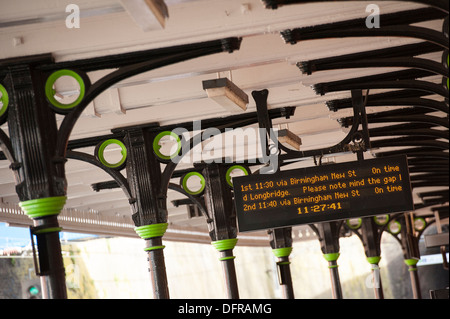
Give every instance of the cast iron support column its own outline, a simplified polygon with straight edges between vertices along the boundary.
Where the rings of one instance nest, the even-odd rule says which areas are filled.
[[[225,282],[227,289],[227,297],[230,299],[238,299],[239,295],[234,261],[233,250],[237,242],[237,233],[236,218],[232,198],[231,189],[226,180],[226,166],[215,163],[204,165],[203,172],[205,179],[205,191],[204,195],[206,207],[212,219],[208,221],[208,225],[213,246],[220,252],[220,259],[224,270]]]
[[[163,249],[162,238],[167,228],[167,215],[166,198],[161,195],[162,191],[161,182],[161,172],[160,163],[153,152],[153,148],[154,134],[141,127],[122,129],[125,133],[124,141],[127,148],[128,157],[126,166],[127,178],[132,198],[130,201],[133,211],[132,218],[136,226],[135,229],[139,236],[146,241],[146,246],[145,250],[148,252],[149,270],[153,286],[155,299],[169,299],[169,294]]]
[[[290,227],[283,228],[270,230],[269,229],[268,233],[270,237],[270,244],[273,252],[275,256],[278,259],[277,264],[277,268],[279,283],[281,285],[283,293],[283,297],[286,299],[294,299],[294,293],[290,268],[289,256],[292,251],[292,228]]]
[[[276,257],[278,258],[277,267],[279,282],[283,289],[284,298],[289,299],[293,299],[294,297],[290,267],[289,256],[292,250],[292,239],[291,234],[292,228],[279,229],[269,230],[270,240],[270,244]],[[257,115],[260,132],[260,140],[264,162],[270,164],[270,166],[261,169],[261,173],[272,170],[274,173],[279,171],[278,159],[274,166],[273,159],[278,157],[278,155],[274,156],[270,160],[270,145],[276,141],[270,139],[275,137],[272,127],[272,122],[268,114],[267,100],[269,92],[267,89],[258,91],[252,91],[252,95],[255,101],[257,109]]]
[[[8,67],[8,72],[5,78],[0,80],[6,89],[9,97],[8,124],[12,151],[15,161],[11,164],[11,168],[14,172],[16,180],[16,191],[20,200],[20,205],[29,217],[33,219],[34,225],[31,229],[32,234],[36,235],[39,254],[39,269],[36,274],[40,275],[45,298],[58,299],[63,299],[67,298],[64,268],[59,237],[60,226],[59,228],[57,217],[66,202],[66,183],[64,169],[64,159],[55,156],[56,152],[57,128],[55,115],[47,103],[44,93],[44,75],[40,72],[33,69],[33,65],[24,60]],[[34,57],[34,63],[51,61],[50,56],[43,56],[39,62]]]
[[[328,262],[328,267],[330,272],[332,288],[332,293],[333,299],[343,299],[342,290],[339,275],[337,260],[340,254],[339,251],[340,250],[339,241],[341,222],[325,222],[316,225],[317,229],[322,252],[324,257]]]
[[[410,275],[412,290],[414,299],[422,299],[420,284],[418,273],[418,269],[416,265],[420,259],[420,253],[418,244],[419,238],[414,235],[414,223],[411,219],[411,215],[409,213],[405,213],[399,220],[401,227],[401,240],[402,246],[404,250],[404,263],[408,266],[408,270]]]
[[[381,235],[375,222],[373,217],[362,218],[361,233],[361,237],[363,244],[367,261],[371,264],[372,280],[375,298],[378,299],[384,299],[382,284],[380,273],[380,269],[378,265],[381,258],[380,239]]]
[[[96,58],[55,63],[51,54],[45,54],[0,60],[0,89],[2,105],[0,109],[0,125],[4,123],[7,112],[10,138],[0,129],[0,146],[6,156],[12,163],[11,167],[15,173],[17,184],[16,188],[23,209],[35,222],[36,227],[31,230],[38,238],[40,274],[47,277],[49,285],[48,294],[49,298],[66,298],[65,278],[58,233],[59,229],[56,217],[66,202],[66,184],[64,166],[70,134],[80,116],[89,103],[110,86],[122,80],[147,71],[182,61],[221,52],[232,52],[240,47],[241,38],[229,38],[200,43]],[[78,82],[80,89],[78,98],[72,103],[67,104],[61,103],[54,98],[53,84],[60,76],[70,76]],[[118,69],[97,80],[92,86],[86,72],[103,69]],[[59,113],[66,114],[58,129],[54,113],[50,111],[50,105]],[[137,220],[139,231],[152,230],[154,224],[148,224],[141,220]],[[151,232],[152,237],[144,238],[162,237],[161,228],[159,224],[157,233]],[[97,162],[88,156],[88,160],[97,166]],[[75,157],[87,159],[79,154],[72,154]],[[136,214],[147,214],[138,210]],[[155,246],[151,242],[149,248]],[[159,190],[163,193],[168,190]],[[156,222],[162,224],[166,222]]]
[[[405,259],[405,263],[408,267],[408,270],[410,274],[411,283],[413,294],[413,298],[416,299],[422,299],[420,284],[418,273],[418,270],[416,266],[419,260],[412,258],[407,258],[409,259]]]

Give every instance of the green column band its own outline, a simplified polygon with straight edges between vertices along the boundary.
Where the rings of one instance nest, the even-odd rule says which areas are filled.
[[[416,271],[419,269],[417,268],[413,267],[415,268],[409,268],[408,271]]]
[[[58,215],[61,211],[65,204],[67,197],[65,196],[60,196],[56,197],[50,197],[31,200],[20,202],[19,205],[28,216],[33,219],[40,218],[53,215]]]
[[[368,257],[366,258],[369,263],[372,264],[378,264],[381,258],[380,256],[376,256],[372,257]]]
[[[286,257],[288,257],[291,253],[293,248],[291,247],[283,247],[285,248],[281,248],[273,249],[272,251],[275,256],[279,258]]]
[[[225,257],[219,258],[220,261],[231,260],[237,258],[234,256],[227,256],[229,257]]]
[[[238,240],[237,238],[233,239],[227,239],[223,240],[215,241],[211,243],[219,252],[222,251],[230,250],[234,249],[235,246]]]
[[[292,263],[290,262],[277,262],[277,265],[289,265]]]
[[[134,229],[136,232],[142,239],[146,239],[158,237],[162,237],[166,231],[169,224],[165,223],[160,223],[158,224],[147,225],[136,227]]]
[[[338,265],[329,265],[328,268],[332,269],[333,268],[338,268]]]
[[[325,259],[326,260],[330,262],[331,261],[335,261],[339,258],[340,254],[341,253],[330,253],[328,254],[324,254],[323,256]]]
[[[418,262],[420,260],[414,259],[405,259],[404,261],[407,266],[415,266]]]
[[[146,247],[144,250],[144,251],[148,251],[159,250],[163,249],[166,247],[163,245],[159,246]]]

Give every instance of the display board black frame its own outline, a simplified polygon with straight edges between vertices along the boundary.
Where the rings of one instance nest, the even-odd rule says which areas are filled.
[[[345,219],[349,219],[414,210],[407,160],[406,156],[393,156],[360,161],[324,165],[283,171],[272,174],[255,174],[233,178],[234,196],[239,228],[241,232],[267,229]]]

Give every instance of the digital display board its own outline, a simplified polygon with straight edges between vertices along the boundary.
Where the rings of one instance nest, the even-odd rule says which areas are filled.
[[[283,171],[272,174],[259,174],[237,177],[233,178],[234,195],[239,228],[241,232],[299,225],[335,220],[355,218],[413,210],[413,202],[406,155],[368,160],[303,168]]]

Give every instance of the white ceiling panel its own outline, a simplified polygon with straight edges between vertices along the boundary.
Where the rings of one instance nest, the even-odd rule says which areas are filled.
[[[125,126],[149,123],[169,125],[232,115],[208,97],[202,86],[202,81],[223,77],[229,78],[249,96],[248,112],[256,112],[256,105],[250,93],[255,90],[269,89],[268,104],[270,109],[290,106],[297,107],[293,117],[273,120],[275,128],[287,127],[302,139],[302,151],[336,145],[347,135],[348,129],[342,128],[336,119],[353,115],[350,109],[333,112],[328,109],[325,101],[350,97],[349,90],[319,96],[312,88],[313,84],[402,70],[398,67],[360,68],[329,71],[303,75],[297,66],[297,62],[416,43],[417,39],[398,37],[370,37],[327,39],[301,42],[294,45],[284,43],[279,32],[291,28],[296,28],[366,17],[367,1],[322,2],[285,6],[275,10],[266,10],[260,0],[166,0],[170,14],[164,29],[144,32],[134,22],[118,0],[77,0],[81,13],[80,28],[68,29],[65,24],[67,15],[66,6],[74,2],[69,0],[2,1],[0,16],[0,59],[46,53],[51,53],[57,62],[96,57],[219,39],[227,37],[243,37],[240,49],[232,53],[220,53],[171,65],[140,74],[117,83],[97,97],[86,109],[71,134],[70,140],[111,134],[111,129]],[[111,180],[110,176],[96,167],[72,159],[67,162],[68,198],[66,207],[84,211],[95,210],[102,216],[131,215],[131,210],[125,195],[118,189],[93,192],[91,184]],[[169,220],[174,228],[206,231],[205,218],[188,219],[186,206],[174,207],[170,201],[183,198],[181,194],[169,190],[168,198]],[[0,196],[5,204],[18,204],[13,175],[7,161],[0,161]],[[417,3],[401,1],[382,1],[378,4],[382,14],[425,7]],[[342,162],[356,159],[356,154],[346,153],[324,157],[323,161]],[[57,92],[63,96],[77,92],[77,85],[67,82],[57,86]],[[442,26],[441,19],[417,24],[440,32]],[[93,83],[112,70],[88,72]],[[366,108],[368,114],[399,108],[387,106]],[[311,158],[285,168],[303,167],[315,165]],[[441,53],[430,53],[421,57],[440,62]],[[427,79],[440,84],[441,77],[435,76]],[[93,146],[78,150],[92,154]],[[189,168],[193,163],[182,163],[179,168]],[[373,94],[388,91],[379,89],[369,91]],[[1,128],[8,134],[8,127],[5,123]],[[57,115],[59,125],[64,117]],[[449,116],[440,111],[437,116]],[[370,158],[372,153],[366,152],[365,157]],[[430,96],[438,101],[439,96]]]

